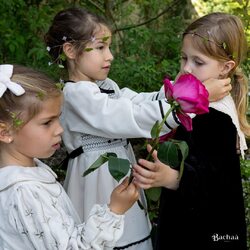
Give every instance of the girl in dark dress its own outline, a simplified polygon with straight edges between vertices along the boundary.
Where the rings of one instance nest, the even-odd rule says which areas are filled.
[[[209,77],[219,78],[232,77],[232,93],[219,101],[210,103],[209,113],[196,116],[193,120],[193,130],[188,132],[181,126],[177,128],[175,139],[185,140],[189,147],[189,154],[185,162],[184,172],[181,180],[177,179],[179,172],[160,162],[157,157],[157,151],[153,153],[154,162],[139,159],[139,165],[134,165],[134,175],[136,183],[144,189],[163,186],[160,200],[159,217],[156,235],[155,250],[180,250],[184,249],[201,250],[243,250],[247,249],[246,242],[246,230],[245,215],[240,166],[240,157],[244,157],[244,152],[247,148],[245,138],[250,136],[250,127],[246,118],[248,82],[240,67],[246,47],[246,40],[242,23],[236,16],[223,13],[213,13],[202,17],[192,23],[185,31],[183,37],[181,65],[181,73],[193,73],[199,80],[203,81]]]

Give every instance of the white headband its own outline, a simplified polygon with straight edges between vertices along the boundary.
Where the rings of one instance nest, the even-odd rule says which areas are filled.
[[[25,91],[23,87],[17,83],[11,81],[10,79],[12,75],[13,71],[13,65],[7,64],[2,64],[4,65],[0,65],[0,99],[7,89],[8,88],[11,92],[17,96],[19,96],[25,93]]]

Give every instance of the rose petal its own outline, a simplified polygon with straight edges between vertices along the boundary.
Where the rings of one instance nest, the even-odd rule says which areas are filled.
[[[170,139],[171,137],[172,139],[175,134],[176,130],[171,130],[170,132],[159,137],[159,143],[162,143]]]
[[[184,95],[189,95],[189,94],[193,95],[199,92],[199,86],[201,83],[196,77],[191,74],[182,74],[177,80],[174,86],[177,95],[184,93],[186,94]],[[185,93],[187,90],[189,90],[188,93]],[[179,92],[180,91],[180,94]]]
[[[182,97],[175,100],[180,104],[181,110],[185,113],[196,113],[196,107],[198,103],[197,104],[197,99],[190,98],[186,97]]]
[[[176,114],[179,119],[181,123],[186,129],[187,131],[191,131],[192,129],[192,119],[186,114],[181,112],[177,112]]]
[[[164,85],[165,95],[167,99],[167,100],[171,100],[173,97],[173,86],[171,82],[168,78],[165,78],[163,81]]]
[[[194,75],[190,74],[184,74],[180,75],[176,82],[172,85],[169,79],[167,78],[164,79],[165,94],[167,99],[170,100],[174,99],[180,106],[178,111],[177,109],[177,116],[179,117],[180,121],[183,125],[188,131],[192,130],[192,119],[186,113],[203,114],[209,112],[208,106],[209,106],[208,96],[208,92],[202,82],[197,79]]]

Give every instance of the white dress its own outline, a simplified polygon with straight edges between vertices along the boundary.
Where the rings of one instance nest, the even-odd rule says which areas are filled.
[[[128,138],[150,138],[150,131],[154,124],[157,120],[161,121],[164,115],[170,107],[165,98],[163,88],[159,92],[147,93],[137,93],[127,88],[120,89],[115,82],[108,78],[104,81],[96,84],[88,81],[72,82],[67,82],[64,88],[64,102],[61,119],[62,125],[64,129],[63,140],[67,150],[69,153],[81,146],[84,152],[77,157],[69,161],[65,182],[64,186],[82,220],[86,219],[93,204],[100,203],[108,203],[112,191],[118,184],[108,171],[107,163],[95,171],[85,177],[82,177],[83,172],[102,154],[106,152],[112,152],[116,153],[118,157],[128,159],[131,163],[135,163],[135,157],[131,146],[127,141]],[[133,207],[125,214],[125,223],[124,234],[118,242],[116,246],[125,249],[148,250],[152,249],[150,234],[151,226],[145,211],[140,209],[136,202]],[[178,121],[173,112],[168,118],[163,129],[163,135],[178,126]],[[145,206],[145,198],[143,193],[141,199]]]
[[[124,215],[117,215],[111,212],[106,205],[95,205],[86,219],[86,222],[81,224],[80,220],[70,200],[62,187],[56,180],[56,175],[47,165],[36,159],[37,167],[6,166],[0,169],[0,250],[41,250],[92,249],[98,250],[107,249],[113,249],[115,242],[119,239],[123,232],[124,222]]]

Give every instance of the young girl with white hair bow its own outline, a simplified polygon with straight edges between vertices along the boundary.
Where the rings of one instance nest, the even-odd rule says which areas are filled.
[[[14,74],[12,65],[0,65],[0,219],[0,249],[14,250],[21,249],[112,249],[116,242],[122,236],[124,224],[124,214],[138,198],[138,191],[132,182],[129,186],[127,179],[115,189],[111,195],[109,205],[94,205],[85,224],[81,222],[70,200],[62,187],[56,180],[56,174],[38,158],[47,158],[60,148],[61,136],[63,130],[59,122],[59,116],[61,112],[62,93],[48,77],[41,73],[22,66],[14,66]]]

